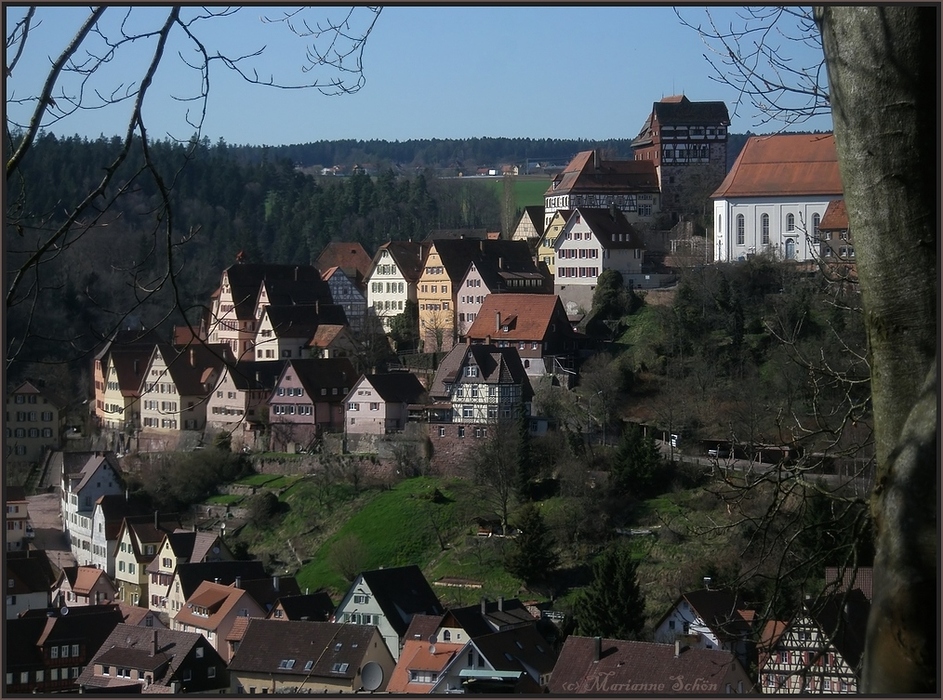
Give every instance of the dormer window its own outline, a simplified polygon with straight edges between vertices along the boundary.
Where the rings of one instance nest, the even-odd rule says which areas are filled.
[[[465,376],[468,377],[478,377],[478,367],[476,366],[470,365],[466,367]],[[507,331],[506,325],[504,328],[505,332]]]

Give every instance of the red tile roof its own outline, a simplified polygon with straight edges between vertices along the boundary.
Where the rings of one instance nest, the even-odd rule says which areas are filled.
[[[433,684],[426,682],[422,683],[410,681],[410,671],[426,671],[440,674],[445,668],[465,646],[464,644],[444,643],[436,643],[432,645],[426,640],[407,639],[400,653],[400,657],[387,685],[386,692],[393,693],[428,694],[432,691]]]
[[[317,268],[323,271],[333,267],[339,267],[349,276],[356,277],[357,283],[368,274],[372,265],[372,258],[359,242],[331,242],[322,251],[315,262]]]
[[[560,319],[557,332],[566,335],[573,335],[572,329],[566,321],[566,313],[557,295],[511,294],[489,294],[484,300],[477,317],[466,334],[471,340],[483,340],[490,336],[495,339],[540,341],[548,335],[555,315]],[[502,326],[514,317],[514,322],[508,325],[508,332],[503,332],[497,325],[497,317],[501,318]]]
[[[554,178],[552,186],[546,191],[545,196],[579,193],[659,193],[658,180],[654,161],[644,160],[602,160],[596,151],[585,151],[577,154],[561,173]]]
[[[842,199],[829,202],[824,215],[819,225],[819,230],[847,230],[849,227],[849,223],[847,211],[844,200]]]
[[[711,197],[716,198],[726,198],[760,196],[778,197],[799,196],[840,196],[843,192],[833,134],[779,134],[767,136],[754,136],[748,140],[727,176]]]

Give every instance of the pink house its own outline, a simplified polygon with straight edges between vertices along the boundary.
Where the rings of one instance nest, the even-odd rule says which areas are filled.
[[[289,360],[284,366],[269,400],[269,422],[272,450],[293,452],[310,449],[326,430],[340,430],[344,424],[344,400],[359,376],[349,359],[345,358]]]
[[[346,424],[345,429],[347,433],[382,434],[403,430],[407,419],[409,404],[419,403],[426,391],[416,376],[407,371],[362,376],[345,399],[346,413]]]

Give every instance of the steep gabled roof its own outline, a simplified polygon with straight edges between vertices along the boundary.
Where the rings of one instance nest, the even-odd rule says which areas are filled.
[[[359,577],[366,583],[390,624],[400,637],[405,634],[413,615],[421,613],[426,614],[441,614],[443,609],[437,597],[417,565],[363,571]]]
[[[819,229],[827,231],[844,230],[849,229],[849,221],[844,199],[830,201],[828,205],[819,225]]]
[[[328,283],[319,276],[313,280],[309,280],[307,275],[301,275],[298,280],[293,278],[273,279],[266,279],[260,283],[253,303],[254,307],[262,296],[263,288],[266,293],[268,304],[280,306],[324,304],[333,304],[333,297]]]
[[[174,619],[176,624],[185,624],[208,630],[216,630],[234,609],[244,606],[251,596],[246,590],[231,585],[217,584],[211,581],[204,581],[197,588],[184,605],[176,614]]]
[[[64,567],[61,571],[61,575],[57,584],[61,584],[63,578],[68,581],[72,591],[81,595],[88,596],[98,583],[103,576],[113,589],[114,585],[102,569],[92,566],[76,566]]]
[[[168,692],[171,682],[179,680],[182,684],[181,691],[186,693],[188,682],[178,677],[181,665],[187,660],[197,645],[202,646],[206,657],[203,662],[223,667],[223,663],[215,649],[198,633],[177,631],[159,627],[143,627],[127,624],[118,624],[113,630],[77,679],[77,684],[93,692],[101,688],[117,686],[134,687],[143,683],[95,675],[95,663],[139,669],[146,668],[159,668],[164,662],[167,668],[163,673],[155,674],[153,681],[148,687],[148,692]],[[202,687],[223,687],[229,683],[225,673],[217,674],[217,684],[194,678],[192,682]],[[156,639],[157,654],[152,654]]]
[[[321,324],[318,327],[310,341],[306,344],[310,348],[328,348],[346,331],[349,335],[349,327],[345,325]],[[354,344],[359,342],[351,334],[350,339]]]
[[[659,187],[655,163],[649,160],[602,160],[598,151],[584,151],[577,154],[560,174],[555,177],[544,196],[586,193],[614,194],[629,193],[659,193]]]
[[[341,268],[355,283],[360,284],[369,272],[372,264],[372,258],[360,242],[333,242],[326,245],[315,262],[316,267],[323,271],[332,267]]]
[[[74,493],[81,492],[99,470],[105,465],[115,474],[116,483],[121,484],[121,474],[119,470],[117,460],[113,453],[109,452],[100,453],[96,452],[90,456],[79,472],[70,475],[70,479],[77,479],[78,483],[72,487]]]
[[[419,403],[425,390],[418,378],[410,372],[393,372],[369,375],[365,375],[363,379],[371,385],[386,403]]]
[[[557,659],[557,655],[552,646],[537,630],[535,625],[528,625],[491,633],[475,638],[472,642],[495,669],[501,671],[524,671],[535,680],[539,681],[540,675],[551,673],[554,669]]]
[[[649,134],[656,120],[660,126],[729,126],[730,122],[728,109],[725,103],[721,101],[691,102],[685,95],[678,95],[663,98],[653,104],[652,110],[642,127],[637,137],[632,142],[633,148],[649,144],[652,140]]]
[[[522,221],[526,218],[534,227],[538,232],[542,232],[545,212],[545,205],[535,205],[525,206],[520,218],[516,224],[515,229],[519,227]]]
[[[13,581],[13,587],[6,586],[5,590],[8,595],[28,594],[42,592],[48,593],[58,578],[48,557],[47,553],[43,550],[27,550],[20,552],[6,552],[6,579]]]
[[[208,344],[199,343],[179,349],[169,344],[161,344],[155,347],[148,365],[153,363],[159,353],[167,367],[167,373],[181,396],[198,396],[207,394],[210,390],[208,378],[214,373],[220,372],[226,363],[235,362],[230,346],[225,343]]]
[[[396,694],[430,694],[433,690],[434,686],[427,682],[415,682],[411,680],[413,671],[421,671],[440,674],[465,647],[465,644],[438,642],[432,644],[427,640],[408,639],[404,643],[399,659],[387,685],[386,692]]]
[[[345,326],[348,322],[343,306],[331,304],[315,304],[313,305],[270,305],[266,307],[264,314],[272,325],[276,337],[283,338],[302,338],[306,340],[314,336],[320,324],[338,325]]]
[[[810,606],[809,615],[828,638],[836,650],[852,669],[858,669],[864,650],[868,618],[871,606],[869,600],[860,588],[855,588],[849,591],[826,596]]]
[[[727,589],[700,589],[682,594],[669,611],[664,614],[655,626],[656,630],[662,623],[682,601],[686,601],[695,612],[719,639],[724,640],[734,637],[746,635],[751,631],[750,625],[744,618],[741,612],[746,609],[746,605],[738,595]]]
[[[302,594],[294,576],[286,575],[242,580],[240,585],[266,613],[270,611],[278,599],[282,596],[292,596]]]
[[[580,207],[575,210],[576,217],[570,216],[564,229],[572,227],[580,216],[605,249],[641,249],[645,247],[641,237],[622,211],[615,208],[605,209]],[[559,236],[554,246],[558,249],[563,242],[564,236]]]
[[[512,269],[536,271],[528,244],[524,241],[477,239],[443,239],[434,241],[435,249],[447,274],[455,285],[463,279],[471,264],[476,263],[479,267],[496,264],[499,259]]]
[[[189,598],[202,582],[219,579],[219,583],[227,585],[234,583],[237,577],[247,579],[256,579],[265,577],[265,571],[261,561],[247,561],[192,562],[179,565],[176,570],[176,576],[180,583],[183,598]]]
[[[126,516],[123,520],[118,535],[119,539],[125,530],[131,534],[130,541],[136,561],[140,563],[149,563],[157,553],[158,547],[166,534],[171,532],[180,527],[179,515],[175,513],[165,514],[144,515]],[[154,554],[148,555],[140,549],[141,545],[149,545],[154,544],[155,550]]]
[[[526,625],[534,625],[536,621],[520,600],[515,598],[501,601],[488,601],[484,603],[485,611],[481,610],[481,604],[455,608],[448,610],[442,623],[445,627],[460,626],[470,638],[476,638],[509,628],[518,627]]]
[[[325,622],[305,621],[281,621],[255,618],[250,620],[240,645],[229,665],[229,671],[241,672],[320,677],[325,678],[352,680],[363,666],[376,630],[375,626],[357,625],[343,625]]]
[[[404,636],[404,639],[417,641],[422,640],[426,641],[432,636],[436,634],[446,617],[448,613],[435,615],[419,614],[414,615]]]
[[[555,332],[570,337],[575,335],[566,318],[566,313],[558,296],[554,295],[509,294],[492,294],[485,297],[477,317],[465,335],[471,340],[484,340],[489,337],[496,339],[539,341],[548,336],[555,318],[558,319]],[[513,323],[507,324],[508,332],[503,331],[504,323],[499,327],[499,319],[506,320],[514,318]]]
[[[284,366],[284,361],[278,360],[270,361],[242,361],[227,365],[222,372],[228,373],[229,377],[237,389],[244,391],[253,390],[272,390]]]
[[[526,250],[519,248],[509,257],[486,254],[471,262],[465,276],[469,274],[472,267],[477,270],[489,292],[505,292],[513,281],[526,280],[537,281],[534,286],[523,287],[519,288],[522,293],[552,293],[553,282],[548,270],[537,266],[525,241],[514,241],[525,245]]]
[[[435,398],[449,396],[446,386],[455,383],[462,375],[465,365],[476,365],[479,370],[479,376],[475,378],[475,383],[494,384],[518,384],[522,386],[525,402],[533,394],[531,386],[516,348],[474,344],[475,345],[456,345],[441,362],[429,390],[429,395]]]
[[[123,494],[107,494],[97,498],[96,505],[100,507],[104,520],[106,540],[115,540],[120,532],[124,519],[129,516],[146,516],[147,506],[143,501],[133,500],[129,502]]]
[[[777,134],[768,136],[753,136],[748,139],[727,176],[711,197],[715,199],[727,199],[739,197],[793,197],[802,196],[831,197],[842,196],[843,190],[833,134]]]
[[[114,366],[120,391],[122,396],[129,397],[139,396],[148,362],[157,343],[125,348],[114,347],[108,356]]]
[[[597,643],[594,638],[570,635],[566,640],[555,665],[549,686],[550,694],[594,694],[679,695],[726,694],[725,685],[731,674],[748,678],[734,655],[727,651],[685,648],[677,656],[675,645],[604,638]]]
[[[289,620],[329,621],[335,607],[327,591],[322,590],[309,594],[283,595],[276,600],[273,609],[279,607],[284,611],[285,617]]]
[[[342,402],[358,376],[349,358],[307,358],[302,359],[289,360],[278,381],[277,385],[288,372],[292,371],[301,383],[311,401]],[[328,390],[325,395],[321,395],[321,388]],[[331,393],[334,388],[338,390],[337,394]]]
[[[19,665],[45,666],[43,646],[47,644],[84,643],[90,652],[98,648],[122,621],[122,616],[116,604],[77,606],[68,609],[68,613],[64,615],[57,609],[38,609],[26,611],[20,617],[6,619],[6,634],[4,650],[8,671]]]
[[[380,260],[382,251],[386,250],[397,266],[399,272],[408,283],[416,283],[421,275],[423,268],[423,262],[430,246],[430,242],[396,241],[390,241],[380,246],[374,258],[369,274],[371,277]]]
[[[321,279],[318,271],[314,266],[305,265],[247,263],[238,263],[226,269],[237,318],[248,320],[253,319],[254,307],[259,295],[262,283],[266,281],[271,303],[299,303],[295,301],[283,301],[274,297],[296,293],[302,294],[308,300],[313,292],[321,292],[328,287]],[[326,301],[330,299],[330,294],[328,289]]]

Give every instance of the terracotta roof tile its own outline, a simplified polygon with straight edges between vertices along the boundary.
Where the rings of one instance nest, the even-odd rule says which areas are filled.
[[[464,644],[445,643],[437,642],[432,646],[427,639],[421,640],[407,639],[401,651],[399,659],[387,685],[386,692],[393,693],[428,694],[432,691],[433,685],[427,682],[421,683],[410,681],[411,671],[427,671],[439,674],[465,646]]]
[[[657,174],[654,161],[644,160],[602,160],[596,151],[585,151],[577,154],[561,173],[554,178],[553,182],[546,192],[545,196],[580,193],[659,193],[659,188]]]
[[[495,339],[522,340],[539,341],[547,337],[556,316],[559,324],[557,331],[564,335],[573,335],[571,326],[566,320],[566,313],[558,296],[554,295],[509,294],[492,294],[485,297],[476,319],[467,332],[467,337],[473,340],[484,340],[489,336]],[[511,317],[516,317],[516,322],[508,326],[508,332],[501,330]]]
[[[831,201],[828,205],[819,225],[819,230],[845,230],[849,229],[849,223],[847,211],[844,199]]]
[[[779,134],[768,136],[755,136],[748,139],[727,176],[711,197],[717,199],[756,196],[782,197],[791,196],[830,196],[841,195],[843,191],[833,134]]]
[[[315,262],[316,267],[321,271],[334,267],[340,268],[358,283],[368,274],[372,264],[372,258],[359,242],[333,242],[326,245]]]

